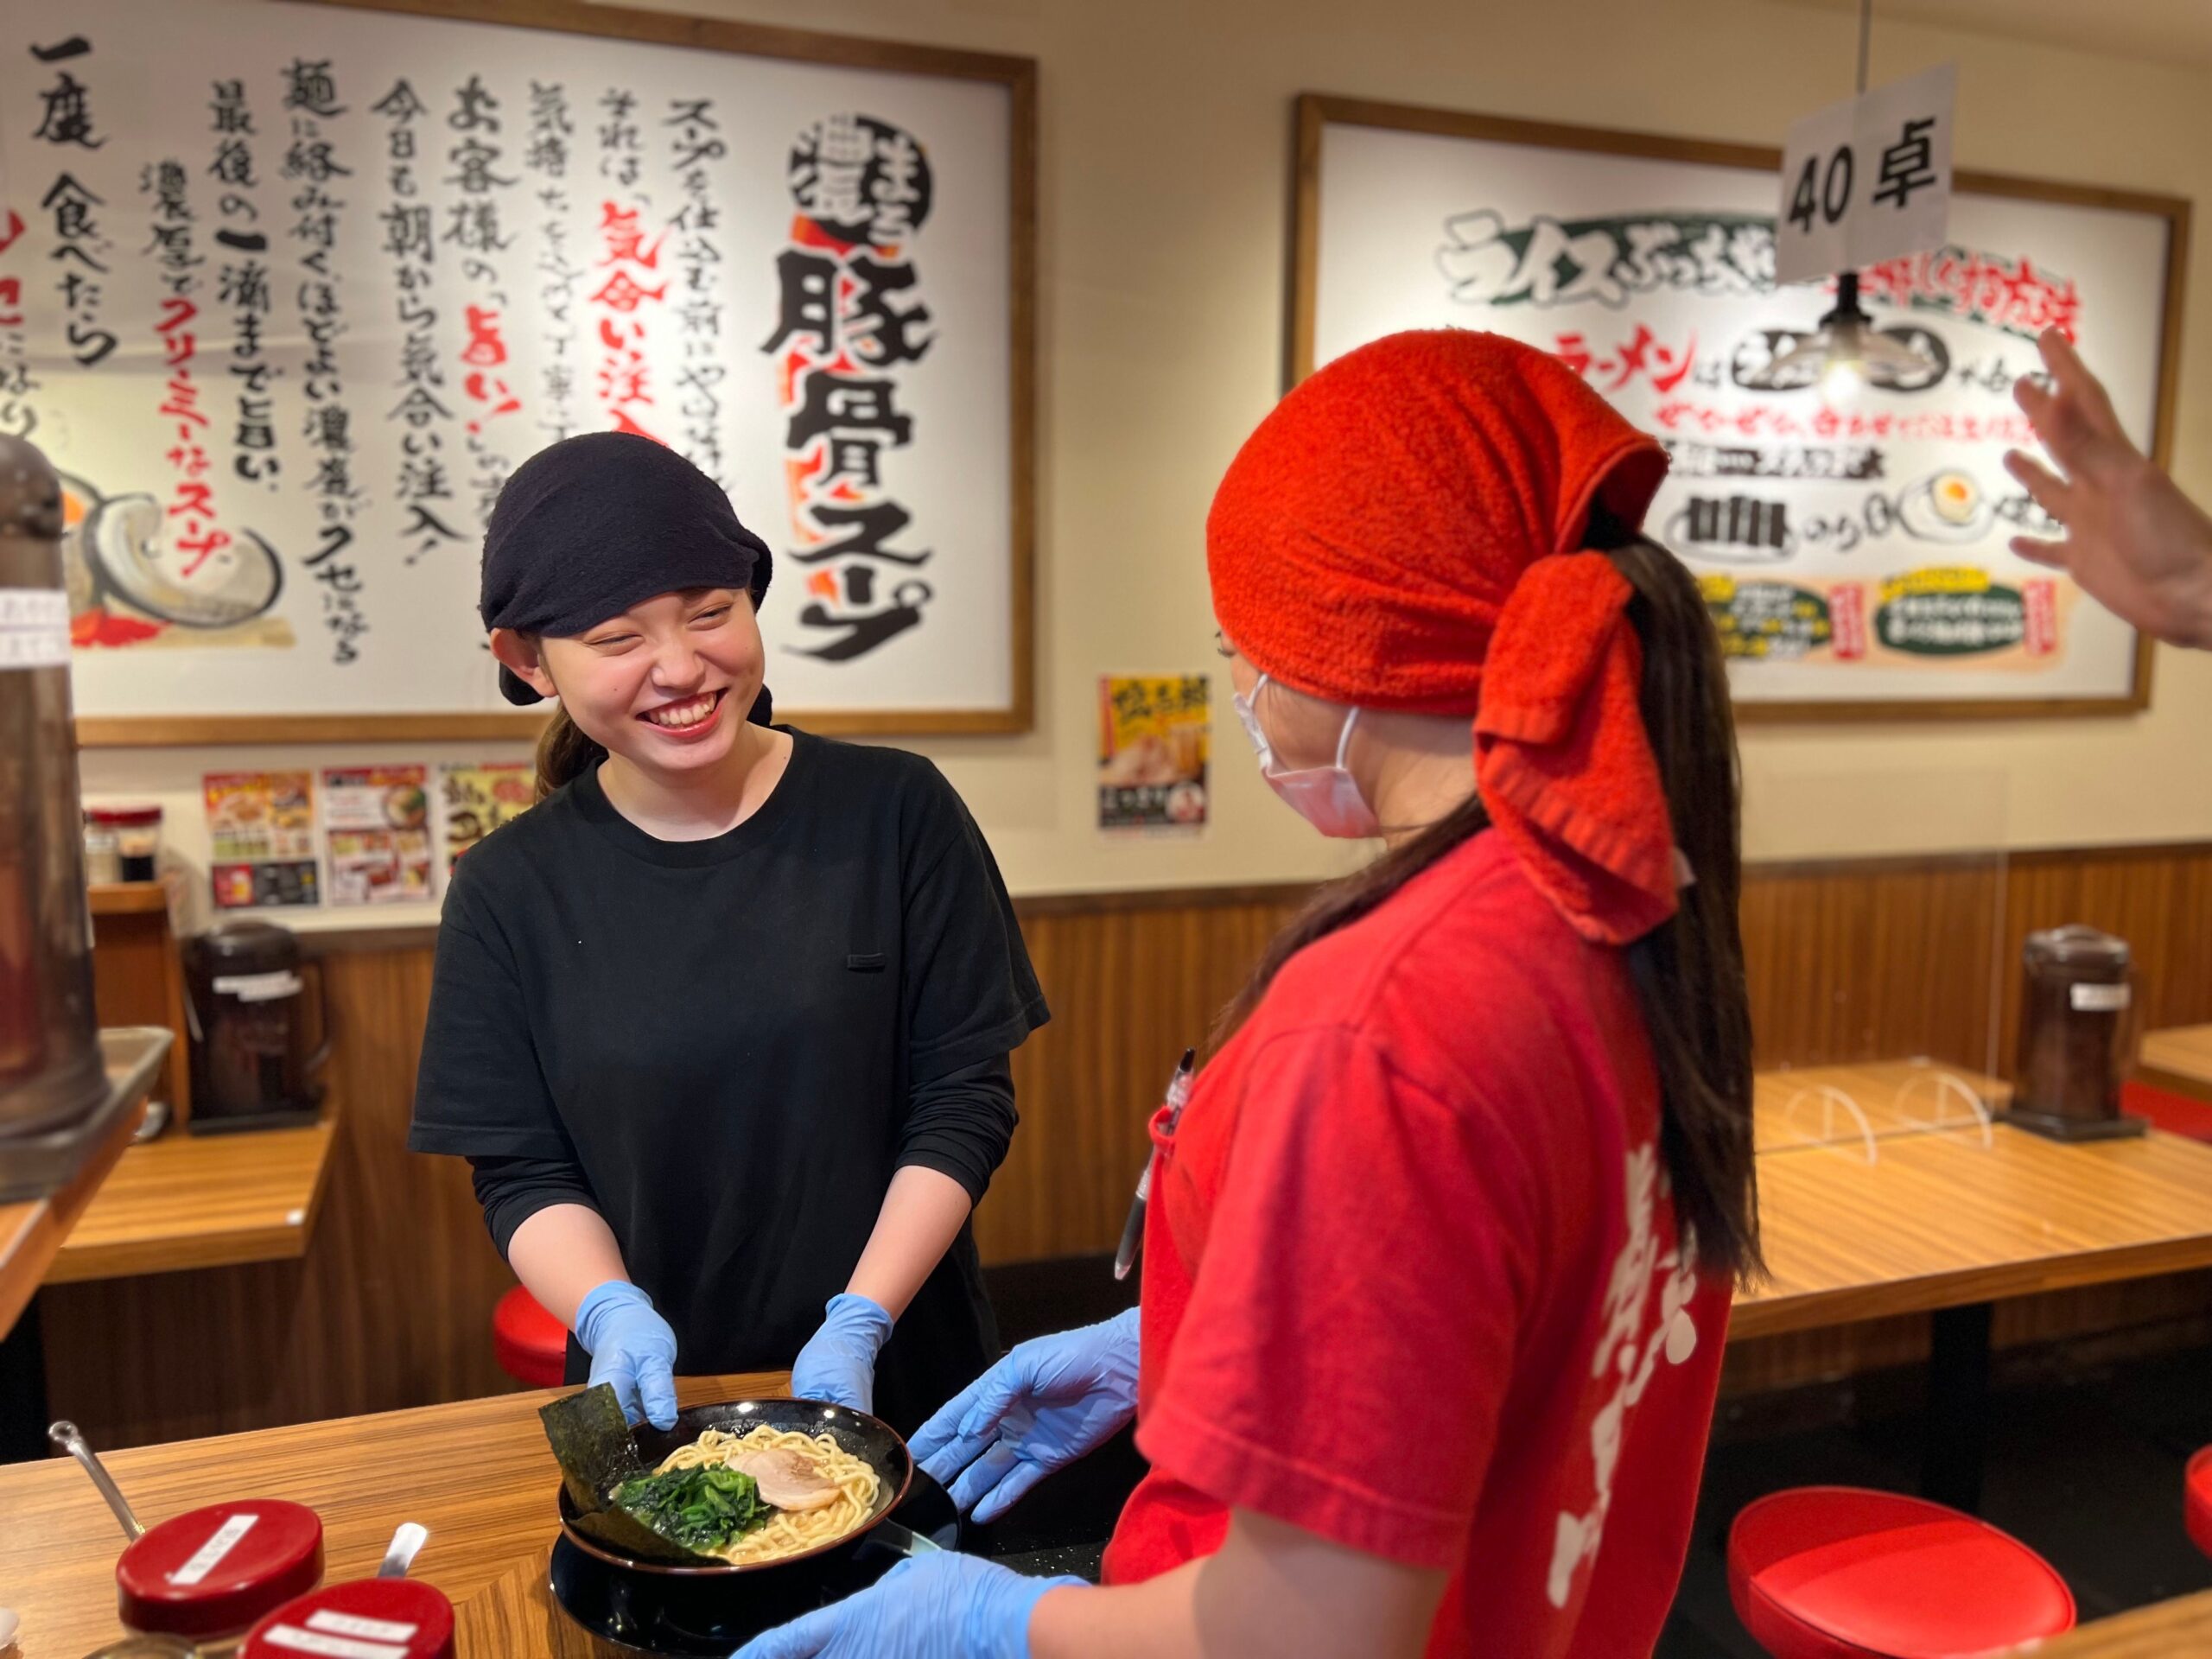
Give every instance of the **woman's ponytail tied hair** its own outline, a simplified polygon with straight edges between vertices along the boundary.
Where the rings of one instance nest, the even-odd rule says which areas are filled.
[[[1752,1041],[1740,930],[1739,779],[1730,690],[1717,634],[1694,575],[1669,551],[1599,508],[1593,511],[1585,543],[1606,556],[1635,589],[1628,614],[1643,645],[1640,707],[1686,872],[1675,916],[1628,947],[1629,963],[1649,1035],[1663,1098],[1662,1146],[1679,1218],[1694,1230],[1700,1262],[1748,1281],[1762,1272],[1752,1158]]]
[[[607,758],[605,748],[585,734],[570,717],[564,708],[556,705],[550,719],[540,736],[536,753],[536,800],[542,801]]]

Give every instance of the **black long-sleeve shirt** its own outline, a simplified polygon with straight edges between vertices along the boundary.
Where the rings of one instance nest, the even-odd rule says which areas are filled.
[[[459,862],[446,900],[410,1146],[478,1161],[488,1223],[502,1243],[545,1202],[583,1201],[607,1219],[630,1271],[678,1334],[680,1370],[693,1374],[785,1367],[849,1278],[896,1168],[911,1162],[940,1169],[978,1192],[1004,1154],[1014,1120],[1006,1056],[1048,1016],[995,862],[957,795],[924,759],[797,734],[787,771],[761,810],[728,834],[700,842],[661,842],[616,813],[590,772],[472,849]],[[877,1365],[879,1412],[911,1428],[995,1357],[995,1338],[970,1232],[966,1229],[904,1315]]]

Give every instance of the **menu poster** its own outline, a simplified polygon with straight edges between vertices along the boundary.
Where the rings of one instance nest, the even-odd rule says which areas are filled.
[[[446,766],[440,768],[445,835],[449,869],[467,848],[529,809],[535,798],[535,770],[528,762],[496,762]]]
[[[1159,677],[1101,677],[1097,821],[1102,830],[1196,830],[1207,823],[1211,706],[1209,679],[1204,675]]]
[[[426,767],[418,764],[324,769],[323,777],[323,817],[332,903],[340,906],[429,900],[431,896],[431,852]]]
[[[265,0],[6,0],[0,29],[0,431],[35,441],[62,474],[75,710],[96,735],[153,713],[218,743],[280,710],[372,740],[435,714],[450,735],[502,736],[528,724],[499,697],[477,613],[478,545],[505,479],[530,455],[568,435],[620,430],[671,446],[722,485],[779,564],[761,614],[779,706],[807,711],[810,728],[1027,729],[1015,605],[1029,529],[1016,410],[1026,409],[1033,64],[869,41],[862,68],[852,41],[608,7],[528,8],[504,0],[273,4]]]
[[[218,909],[312,906],[321,903],[315,853],[312,775],[305,771],[210,773],[202,779],[211,848],[210,872],[213,901]]]
[[[2169,338],[2186,203],[1957,174],[1946,245],[1866,268],[1859,283],[1875,338],[1857,372],[1830,372],[1816,332],[1837,296],[1833,281],[1777,286],[1774,280],[1778,156],[1742,148],[1308,99],[1301,100],[1302,153],[1316,158],[1300,181],[1295,373],[1396,330],[1455,327],[1505,334],[1554,356],[1669,449],[1671,465],[1645,524],[1697,576],[1727,657],[1738,713],[1779,717],[2111,714],[2145,705],[2148,652],[2134,630],[2058,574],[2017,559],[2008,542],[2057,530],[2003,467],[2005,451],[2036,442],[2011,396],[2016,381],[2040,372],[2037,334],[2055,327],[2075,340],[2135,440],[2158,453],[2174,371]]]

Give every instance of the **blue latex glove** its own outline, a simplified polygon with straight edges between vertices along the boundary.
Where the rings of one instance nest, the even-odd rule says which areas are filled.
[[[575,1328],[579,1342],[592,1357],[588,1382],[612,1384],[628,1419],[634,1424],[642,1417],[658,1429],[672,1428],[678,1411],[672,1370],[678,1346],[672,1328],[654,1311],[650,1297],[635,1285],[623,1281],[608,1281],[593,1288],[579,1305]]]
[[[1135,1413],[1140,1345],[1138,1311],[1133,1308],[1109,1321],[1024,1342],[932,1416],[912,1438],[911,1449],[927,1473],[949,1486],[956,1505],[981,1522],[996,1519],[1045,1478],[1109,1440]]]
[[[877,1355],[891,1334],[893,1322],[889,1313],[868,1297],[844,1292],[826,1303],[824,1321],[799,1352],[791,1367],[791,1393],[796,1398],[825,1401],[862,1412],[872,1412],[874,1374]]]
[[[1048,1590],[1084,1582],[1075,1578],[1035,1579],[972,1556],[946,1552],[905,1560],[869,1589],[760,1636],[740,1650],[734,1659],[1029,1659],[1028,1624],[1035,1605]]]

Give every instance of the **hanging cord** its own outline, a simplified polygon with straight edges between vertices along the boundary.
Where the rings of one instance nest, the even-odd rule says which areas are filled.
[[[1867,88],[1870,53],[1872,0],[1861,0],[1860,13],[1860,25],[1856,88],[1858,93],[1863,95]]]

